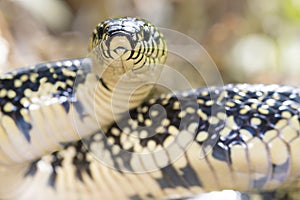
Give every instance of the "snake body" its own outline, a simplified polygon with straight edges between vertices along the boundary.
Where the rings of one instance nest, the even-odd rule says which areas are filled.
[[[300,149],[299,133],[300,129],[300,88],[276,85],[256,85],[242,84],[194,89],[144,100],[151,90],[152,84],[147,84],[139,87],[145,77],[152,73],[151,69],[160,63],[164,63],[166,56],[166,49],[163,37],[151,23],[133,18],[121,18],[106,21],[98,25],[93,34],[89,48],[96,60],[92,63],[81,58],[42,64],[5,74],[0,79],[1,114],[0,133],[0,173],[4,176],[0,181],[0,194],[2,198],[27,199],[150,199],[181,198],[209,191],[227,189],[249,192],[264,192],[283,191],[287,193],[297,191],[300,163],[300,159],[297,155]],[[121,107],[116,111],[117,115],[115,120],[109,103],[114,96]],[[129,108],[121,105],[132,95],[129,102]],[[71,123],[75,119],[76,127]],[[109,66],[101,71],[103,66]]]

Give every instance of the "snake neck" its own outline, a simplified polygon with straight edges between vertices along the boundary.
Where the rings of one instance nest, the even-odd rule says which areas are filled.
[[[80,88],[77,93],[78,95],[78,100],[84,107],[87,116],[89,116],[90,120],[89,124],[94,124],[94,131],[85,131],[82,136],[90,135],[92,133],[100,129],[105,132],[108,126],[119,119],[121,115],[127,114],[124,112],[141,104],[149,94],[159,74],[150,70],[143,71],[143,74],[137,74],[131,71],[123,72],[125,71],[116,71],[111,67],[104,71],[100,78],[98,75],[93,73],[88,76],[84,87]],[[86,130],[84,123],[82,130]]]

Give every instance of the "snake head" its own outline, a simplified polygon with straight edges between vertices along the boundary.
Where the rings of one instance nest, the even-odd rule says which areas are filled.
[[[124,17],[122,18],[109,19],[101,23],[96,27],[90,40],[89,49],[96,57],[96,59],[106,66],[111,66],[122,73],[132,70],[139,70],[144,68],[144,66],[149,66],[157,64],[164,64],[167,56],[167,50],[165,40],[161,32],[153,25],[146,20],[129,17]]]

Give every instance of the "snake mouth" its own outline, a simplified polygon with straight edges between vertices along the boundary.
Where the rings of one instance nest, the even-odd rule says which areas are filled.
[[[122,61],[130,60],[132,53],[133,50],[135,45],[131,38],[127,35],[123,34],[117,34],[108,38],[110,39],[108,40],[103,42],[105,46],[106,46],[107,50],[102,52],[104,53],[103,57],[107,59],[118,60],[124,60]],[[103,51],[104,50],[105,47],[103,47]]]

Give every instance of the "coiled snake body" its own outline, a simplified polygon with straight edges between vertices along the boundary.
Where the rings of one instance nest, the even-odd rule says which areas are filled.
[[[166,58],[166,46],[162,35],[153,25],[143,20],[132,18],[119,18],[105,21],[97,26],[93,34],[89,48],[92,54],[93,59],[73,59],[36,65],[2,75],[0,81],[1,114],[0,119],[0,191],[1,199],[153,199],[178,198],[190,196],[207,191],[227,189],[249,192],[271,192],[276,191],[293,192],[298,190],[300,159],[297,154],[300,148],[300,140],[299,135],[300,89],[288,86],[239,84],[190,90],[145,100],[152,88],[152,82],[145,82],[146,78],[159,76],[158,64],[163,64]]]

